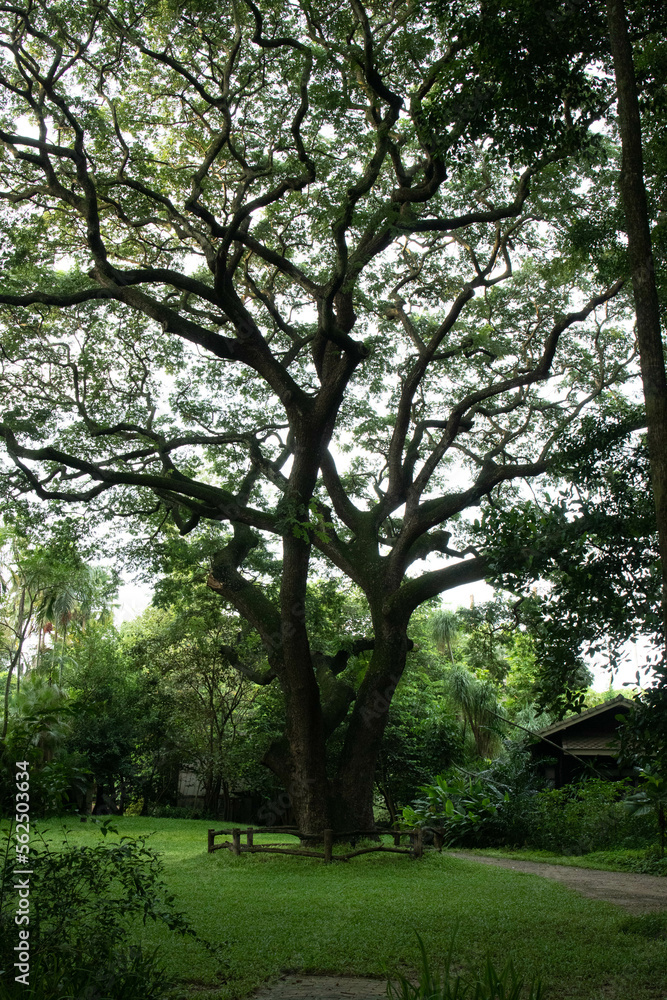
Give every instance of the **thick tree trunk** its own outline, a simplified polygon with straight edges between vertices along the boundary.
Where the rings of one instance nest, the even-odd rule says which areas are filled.
[[[335,829],[374,829],[373,804],[376,768],[391,702],[396,686],[403,672],[410,643],[403,624],[398,622],[375,621],[375,648],[366,675],[357,695],[350,720],[334,786],[334,803]]]
[[[403,671],[409,643],[403,628],[384,625],[376,633],[376,645],[367,673],[358,693],[350,719],[336,777],[331,781],[327,776],[326,744],[323,737],[320,693],[311,667],[309,672],[312,684],[305,683],[308,671],[298,668],[292,657],[285,656],[292,670],[300,674],[304,682],[285,691],[287,707],[286,746],[282,749],[273,746],[264,761],[283,781],[299,830],[304,833],[317,834],[328,828],[338,831],[363,830],[372,831],[375,827],[373,806],[376,767],[393,692]]]
[[[657,291],[643,168],[641,125],[631,43],[629,38],[623,0],[607,0],[608,27],[617,87],[619,124],[622,146],[621,192],[625,216],[635,304],[638,346],[646,410],[648,446],[662,569],[662,606],[663,640],[667,647],[667,387]]]
[[[301,670],[302,684],[285,689],[286,703],[286,739],[289,750],[287,759],[283,758],[279,775],[283,780],[289,799],[288,805],[293,810],[298,828],[303,833],[318,834],[331,826],[329,807],[329,786],[326,763],[326,748],[322,724],[321,709],[317,684],[311,667],[312,684],[305,670]],[[291,671],[296,668],[292,662]]]
[[[283,566],[280,596],[281,634],[281,663],[279,678],[285,697],[286,724],[285,737],[290,751],[281,763],[282,777],[301,833],[318,834],[330,825],[328,802],[328,782],[326,762],[326,745],[320,692],[313,664],[306,625],[306,591],[310,558],[310,545],[305,539],[296,536],[291,526],[283,537]],[[299,465],[313,466],[310,476],[304,472],[303,493],[297,492],[295,502],[297,511],[302,495],[310,496],[317,468],[304,446],[295,448],[294,479],[299,482]]]

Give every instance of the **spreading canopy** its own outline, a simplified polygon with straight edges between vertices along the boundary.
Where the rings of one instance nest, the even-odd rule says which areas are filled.
[[[389,701],[405,660],[409,614],[427,598],[486,574],[484,552],[455,548],[455,519],[487,495],[546,471],[564,431],[574,433],[585,411],[627,376],[634,349],[619,327],[619,275],[597,279],[581,274],[565,238],[608,166],[607,141],[589,132],[610,102],[608,75],[588,72],[600,16],[594,2],[573,13],[567,32],[560,17],[536,19],[517,52],[514,76],[493,49],[492,38],[517,40],[511,5],[444,4],[240,0],[222,11],[217,2],[28,2],[0,7],[2,115],[3,310],[0,432],[9,462],[2,477],[6,495],[77,504],[155,527],[171,522],[185,535],[212,521],[222,526],[209,582],[261,637],[269,665],[255,680],[278,679],[286,694],[287,744],[270,762],[302,789],[326,784],[323,761],[325,741],[354,703],[338,779],[340,790],[377,752]],[[313,655],[305,626],[305,589],[313,552],[365,591],[373,623],[375,650],[362,684],[356,691],[340,679],[348,657]],[[273,538],[280,549],[280,591],[268,589],[258,554]]]

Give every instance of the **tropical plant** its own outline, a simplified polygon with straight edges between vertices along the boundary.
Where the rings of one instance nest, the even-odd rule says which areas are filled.
[[[660,856],[664,858],[667,821],[667,779],[663,776],[646,769],[640,775],[641,783],[635,792],[627,797],[624,804],[631,814],[639,816],[653,813],[656,817],[660,836]]]
[[[447,672],[445,680],[447,691],[453,703],[461,712],[464,722],[463,734],[464,740],[468,726],[473,738],[477,756],[482,759],[489,759],[500,741],[499,730],[500,706],[496,687],[490,678],[480,679],[463,667],[452,667]]]
[[[433,615],[431,622],[432,634],[438,649],[442,653],[447,652],[453,667],[455,662],[452,646],[452,642],[455,638],[458,632],[458,619],[456,613],[448,610],[441,610]]]
[[[423,797],[416,800],[412,807],[404,807],[402,820],[409,826],[432,826],[442,830],[446,845],[471,846],[484,846],[502,841],[502,822],[500,814],[504,805],[510,801],[509,792],[500,788],[489,779],[460,773],[453,776],[439,775],[429,784],[420,789]]]

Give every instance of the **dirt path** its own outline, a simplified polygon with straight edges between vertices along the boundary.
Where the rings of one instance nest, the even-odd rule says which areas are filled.
[[[469,861],[497,866],[553,879],[560,882],[590,898],[607,901],[623,907],[636,914],[663,909],[667,909],[667,878],[656,876],[626,872],[613,872],[579,868],[506,858],[495,858],[452,850],[449,855]]]

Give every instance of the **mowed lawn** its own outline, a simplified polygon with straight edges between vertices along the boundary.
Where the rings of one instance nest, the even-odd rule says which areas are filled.
[[[126,817],[112,821],[122,835],[150,834],[149,844],[163,855],[166,882],[199,934],[214,942],[223,942],[227,966],[221,979],[210,956],[202,947],[151,926],[137,931],[147,943],[159,946],[166,967],[183,981],[182,997],[223,1000],[241,997],[285,971],[382,976],[389,968],[411,973],[418,967],[418,931],[434,964],[443,961],[454,929],[458,927],[454,952],[455,968],[479,970],[488,953],[499,970],[509,958],[526,977],[541,976],[547,1000],[664,1000],[667,996],[667,941],[621,930],[627,914],[613,905],[585,899],[569,889],[539,877],[464,861],[429,850],[420,862],[401,855],[372,854],[330,865],[312,859],[265,855],[233,856],[228,850],[207,854],[207,821]],[[68,822],[71,844],[90,843],[100,835],[93,823]],[[42,823],[55,847],[63,838],[59,820]],[[272,834],[255,838],[256,843],[281,839]]]

